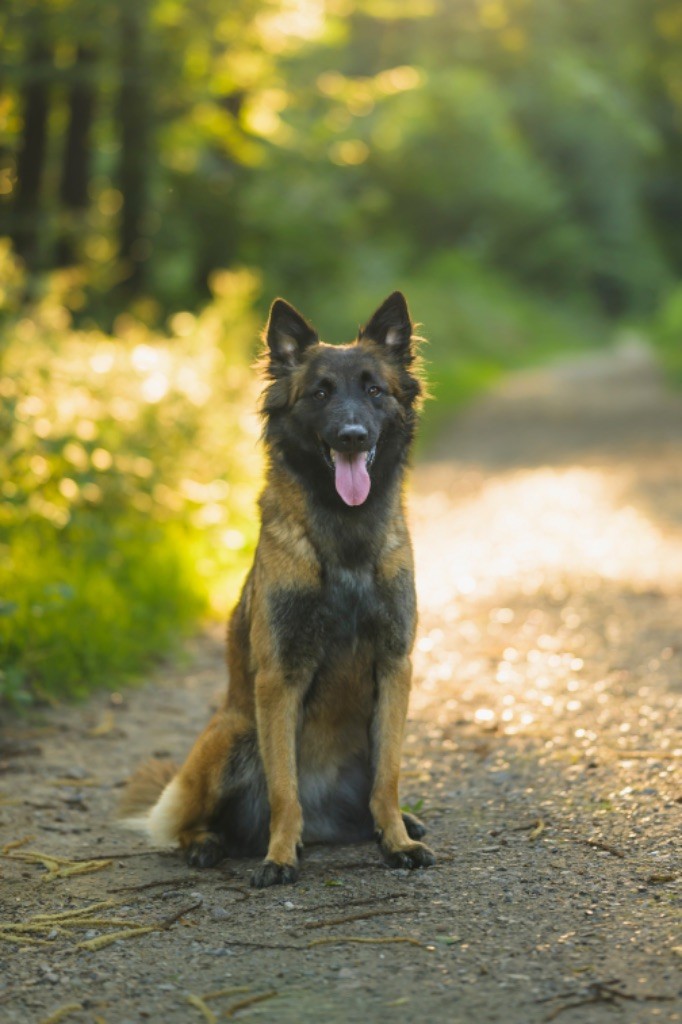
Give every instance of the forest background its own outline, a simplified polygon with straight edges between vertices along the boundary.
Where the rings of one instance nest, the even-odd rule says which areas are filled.
[[[430,341],[427,354],[434,401],[426,408],[426,442],[443,418],[510,368],[637,334],[656,343],[672,378],[682,376],[682,2],[675,0],[285,0],[5,0],[0,10],[0,555],[0,704],[76,695],[137,673],[207,614],[225,615],[251,553],[257,529],[254,501],[260,472],[253,359],[270,300],[281,293],[311,318],[327,341],[347,341],[387,293],[401,287]]]

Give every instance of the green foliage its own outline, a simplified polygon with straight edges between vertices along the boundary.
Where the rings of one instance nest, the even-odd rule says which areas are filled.
[[[242,0],[237,4],[172,0],[59,0],[8,0],[0,14],[7,90],[0,113],[5,132],[0,161],[0,202],[19,251],[33,268],[76,262],[88,268],[82,306],[105,322],[131,294],[151,296],[161,314],[203,301],[212,268],[242,264],[262,267],[266,286],[293,292],[302,305],[323,286],[332,290],[351,267],[385,260],[405,276],[455,249],[518,283],[570,304],[590,302],[611,314],[648,315],[680,270],[679,216],[682,154],[677,127],[682,112],[677,68],[682,29],[679,0],[624,0],[605,15],[602,5],[554,0],[484,0],[454,4],[398,3],[391,0]],[[70,190],[67,170],[88,187]]]
[[[120,316],[113,336],[97,330],[73,331],[68,310],[56,292],[48,290],[32,308],[6,317],[0,339],[0,475],[3,501],[0,513],[0,697],[17,702],[32,694],[77,694],[135,671],[212,606],[224,615],[254,542],[253,498],[258,474],[253,376],[249,368],[255,325],[250,311],[256,282],[244,273],[215,276],[215,298],[200,314],[179,313],[171,319],[168,335],[153,334],[133,316]],[[2,266],[11,277],[12,269],[7,255]]]

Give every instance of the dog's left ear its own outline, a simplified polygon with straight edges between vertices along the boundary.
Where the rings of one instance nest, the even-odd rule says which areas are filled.
[[[278,365],[284,368],[292,368],[299,363],[304,352],[309,346],[318,342],[318,336],[314,329],[294,307],[279,297],[273,302],[264,336],[270,351],[271,365]]]
[[[413,328],[405,297],[399,290],[389,296],[375,312],[368,322],[359,332],[359,339],[369,338],[385,347],[391,355],[401,361],[408,362],[412,359],[411,341]]]

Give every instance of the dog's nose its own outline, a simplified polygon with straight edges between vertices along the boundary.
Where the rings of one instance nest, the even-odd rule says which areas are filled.
[[[339,430],[338,435],[339,440],[346,446],[362,445],[366,443],[368,438],[368,433],[366,428],[360,424],[347,424]]]

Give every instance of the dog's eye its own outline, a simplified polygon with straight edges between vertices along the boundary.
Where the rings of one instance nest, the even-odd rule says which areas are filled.
[[[371,397],[377,397],[382,394],[382,390],[379,386],[375,385],[370,385],[367,389],[367,394]]]
[[[326,389],[322,388],[318,388],[314,393],[313,397],[316,401],[321,402],[327,399],[328,393]]]

